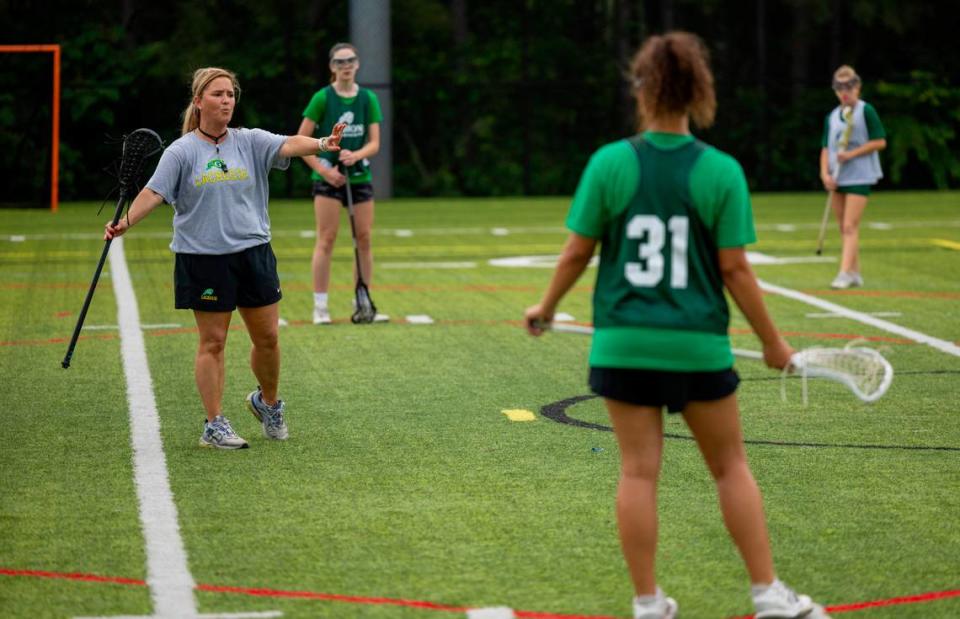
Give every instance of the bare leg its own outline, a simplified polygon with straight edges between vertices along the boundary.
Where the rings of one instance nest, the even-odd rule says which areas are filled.
[[[845,209],[845,199],[847,194],[835,191],[831,192],[830,205],[835,216],[841,236],[841,242],[843,242],[843,225]],[[843,265],[841,260],[840,272],[844,271]]]
[[[660,470],[663,434],[662,414],[659,408],[638,406],[610,399],[604,399],[612,422],[621,454],[621,471],[617,495],[617,515],[622,549],[637,595],[652,595],[656,594],[655,560],[658,524],[657,517],[657,483]]]
[[[368,287],[372,288],[373,272],[373,262],[371,236],[374,219],[374,200],[364,202],[354,205],[354,216],[356,227],[357,240],[364,280]]]
[[[267,306],[254,308],[237,308],[245,323],[253,346],[251,352],[251,368],[261,388],[263,400],[268,406],[276,406],[280,368],[280,350],[278,336],[278,323],[279,317],[278,302]]]
[[[195,362],[195,379],[208,422],[222,413],[222,401],[225,379],[224,349],[232,312],[216,312],[194,311],[195,318],[199,333],[199,339]]]
[[[843,240],[843,246],[841,264],[841,269],[848,272],[859,272],[859,227],[863,212],[867,204],[867,197],[854,194],[847,194],[841,229]]]
[[[314,196],[314,205],[316,224],[316,238],[312,261],[312,268],[314,292],[324,293],[328,291],[330,279],[332,253],[339,226],[341,203],[337,200],[320,196]]]
[[[685,421],[691,430],[716,484],[721,509],[726,527],[744,560],[752,583],[756,584],[773,582],[775,574],[760,492],[748,465],[740,426],[738,407],[735,394],[719,400],[706,402],[689,402],[684,412]]]

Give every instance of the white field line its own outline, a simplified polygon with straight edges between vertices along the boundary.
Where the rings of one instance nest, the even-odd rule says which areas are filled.
[[[156,616],[188,617],[198,615],[193,592],[195,583],[189,570],[185,548],[180,533],[176,508],[170,487],[160,431],[160,425],[139,317],[138,306],[125,258],[123,237],[113,241],[109,255],[111,272],[116,301],[124,372],[126,381],[133,452],[134,479],[139,501],[139,513],[146,545],[147,577]]]
[[[177,512],[169,482],[159,420],[139,317],[138,305],[125,258],[123,237],[114,240],[109,254],[111,275],[116,299],[123,366],[127,388],[135,485],[138,498],[139,515],[144,534],[147,568],[146,582],[150,590],[154,611],[153,619],[191,619],[199,617],[225,619],[277,617],[283,615],[277,611],[199,615],[193,593],[195,582],[189,570],[185,548],[180,534]]]
[[[467,619],[515,619],[515,615],[512,609],[508,607],[490,607],[484,608],[468,609],[466,615]]]
[[[805,314],[807,318],[834,318],[843,317],[842,315],[829,312],[814,312]],[[890,311],[881,311],[877,312],[869,312],[868,315],[879,317],[898,317],[902,316],[902,312]]]
[[[489,235],[500,236],[504,234],[552,234],[569,232],[564,226],[517,226],[513,227],[452,227],[418,228],[413,231],[417,236],[426,235],[442,236],[455,235]],[[102,231],[85,233],[53,233],[0,235],[0,241],[15,242],[51,240],[102,240],[103,236]],[[903,221],[894,223],[880,222],[867,222],[863,226],[881,230],[919,228],[931,228],[960,227],[960,219],[935,221]],[[772,223],[756,224],[755,228],[759,231],[793,232],[800,230],[819,229],[819,223],[804,222],[802,223]],[[276,237],[292,237],[311,238],[315,237],[315,230],[289,229],[274,229],[270,233]],[[172,234],[168,231],[138,231],[137,238],[171,238]],[[380,235],[397,236],[397,228],[376,228],[373,234]]]
[[[804,293],[758,280],[759,285],[763,290],[793,299],[824,310],[874,327],[932,347],[945,353],[960,357],[960,347],[951,342],[930,336],[875,317],[863,312],[855,311],[831,302],[820,299]]]

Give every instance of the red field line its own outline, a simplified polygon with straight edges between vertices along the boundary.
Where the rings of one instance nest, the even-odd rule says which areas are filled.
[[[400,606],[447,612],[464,613],[471,607],[457,606],[425,601],[396,598],[357,596],[306,591],[196,584],[197,591],[232,594],[271,598],[306,599],[333,601],[355,604]],[[929,602],[960,597],[960,589],[954,589],[854,603],[826,606],[825,610],[830,613],[852,612],[872,608]],[[0,576],[43,578],[135,586],[147,586],[144,580],[82,573],[73,573],[20,569],[0,568]],[[514,609],[514,614],[519,619],[617,619],[616,617],[600,615],[574,615]],[[743,615],[732,619],[750,619],[754,615]]]
[[[922,603],[957,597],[960,597],[960,590],[947,590],[945,591],[933,592],[908,596],[904,596],[880,600],[828,606],[824,609],[829,613],[839,614],[840,613],[857,611],[872,608],[893,606],[917,603]],[[745,615],[731,619],[752,619],[754,615]]]

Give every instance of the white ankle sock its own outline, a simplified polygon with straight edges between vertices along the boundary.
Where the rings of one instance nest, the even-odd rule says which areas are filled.
[[[778,578],[775,577],[772,582],[767,584],[763,583],[751,583],[751,594],[754,596],[761,594],[778,582]]]
[[[314,302],[316,307],[321,307],[325,308],[328,304],[328,293],[320,293],[314,292]]]

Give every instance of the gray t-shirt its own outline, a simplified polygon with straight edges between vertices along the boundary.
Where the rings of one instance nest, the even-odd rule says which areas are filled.
[[[173,223],[174,235],[169,248],[177,253],[215,255],[235,253],[270,241],[270,223],[267,210],[269,189],[268,174],[272,168],[285,169],[289,166],[289,158],[278,157],[278,151],[287,138],[259,129],[231,129],[219,144],[219,158],[215,145],[202,139],[192,132],[182,136],[166,148],[153,175],[146,185],[175,208]]]

